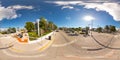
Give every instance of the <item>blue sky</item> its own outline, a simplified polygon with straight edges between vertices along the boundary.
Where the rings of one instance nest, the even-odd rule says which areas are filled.
[[[90,21],[85,21],[83,18],[83,17],[88,15],[93,17],[95,18],[93,22],[94,27],[109,25],[114,25],[118,27],[120,27],[120,23],[117,21],[120,21],[120,17],[117,16],[120,16],[119,11],[120,13],[120,8],[119,10],[120,5],[117,0],[110,2],[112,1],[105,3],[107,2],[102,1],[102,3],[100,2],[93,2],[93,0],[90,0],[90,2],[82,1],[53,1],[37,0],[6,0],[0,0],[0,28],[16,27],[20,27],[23,28],[26,22],[29,21],[34,22],[41,17],[45,17],[48,21],[53,21],[56,25],[60,27],[64,26],[71,27],[83,27],[88,26],[89,23],[90,25]],[[115,8],[115,9],[113,8],[114,6]]]

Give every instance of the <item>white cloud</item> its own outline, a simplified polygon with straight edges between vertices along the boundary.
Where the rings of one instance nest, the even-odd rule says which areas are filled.
[[[84,8],[89,9],[95,9],[97,11],[104,11],[108,13],[112,16],[114,20],[119,21],[120,21],[120,7],[119,9],[120,5],[120,4],[116,2],[112,1],[113,2],[109,2],[112,0],[107,0],[105,1],[101,0],[103,1],[98,0],[94,1],[96,0],[90,0],[89,2],[83,1],[45,1],[48,3],[52,3],[57,5],[58,6],[62,6],[62,9],[67,8],[71,9],[69,8],[74,9],[75,8],[74,5],[80,6],[84,6]],[[93,2],[93,3],[92,4],[92,2]],[[100,3],[99,4],[99,2],[100,2]]]
[[[21,15],[16,13],[17,10],[26,9],[33,9],[33,7],[31,6],[26,6],[16,5],[5,7],[0,4],[0,21],[4,19],[14,19],[18,17],[20,17],[18,16]]]
[[[15,6],[10,6],[6,8],[18,10],[23,9],[33,9],[33,7],[31,6],[25,6],[17,5],[13,5]]]
[[[63,6],[70,5],[75,5],[83,2],[81,1],[46,1],[46,3],[53,3],[58,5],[59,6],[60,6],[65,5]]]
[[[68,9],[74,9],[74,7],[72,6],[64,6],[60,9],[70,8]]]
[[[95,11],[105,11],[111,15],[112,17],[113,15],[113,19],[117,21],[120,21],[120,7],[119,9],[120,5],[120,4],[116,3],[103,3],[101,4],[87,4],[86,3],[85,8],[90,9],[90,8],[95,9],[97,10]]]
[[[53,3],[58,5],[56,6],[62,6],[61,10],[62,8],[62,10],[66,8],[70,9],[74,9],[78,11],[79,9],[76,8],[71,5],[75,5],[82,2],[80,1],[66,1],[68,2],[60,1],[46,1],[46,3]]]

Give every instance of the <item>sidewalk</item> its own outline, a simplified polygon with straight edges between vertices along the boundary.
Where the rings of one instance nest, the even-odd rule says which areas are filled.
[[[51,45],[54,40],[53,34],[51,40],[46,39],[46,38],[42,40],[32,43],[28,44],[19,43],[15,43],[13,47],[9,49],[11,50],[19,53],[22,53],[27,52],[25,53],[29,52],[30,52],[30,53],[34,51],[39,52],[40,52],[46,49]]]
[[[14,46],[8,49],[12,51],[12,52],[23,53],[30,53],[36,51],[36,52],[40,52],[46,49],[51,45],[54,40],[54,36],[55,35],[51,34],[52,38],[51,36],[51,40],[46,39],[49,38],[45,36],[41,38],[43,39],[41,40],[40,38],[37,40],[30,43],[22,43],[18,42],[15,38],[8,36],[10,37],[4,37],[0,38],[1,43],[3,43],[2,45],[9,45],[13,44]],[[48,36],[48,35],[47,34],[47,36]],[[4,43],[4,42],[5,42],[6,43]]]

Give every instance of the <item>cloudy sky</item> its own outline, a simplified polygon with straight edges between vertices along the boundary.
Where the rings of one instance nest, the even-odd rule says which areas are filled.
[[[16,27],[20,27],[23,28],[25,24],[25,22],[29,21],[34,22],[41,17],[45,17],[47,20],[52,21],[57,25],[61,27],[61,26],[74,27],[80,27],[80,26],[84,27],[89,25],[90,23],[90,21],[85,21],[83,18],[86,16],[92,16],[94,19],[93,23],[94,27],[109,25],[114,25],[118,27],[120,27],[120,22],[119,24],[120,18],[120,4],[119,0],[90,0],[68,1],[69,0],[63,1],[58,1],[52,0],[54,1],[48,0],[49,1],[41,0],[0,0],[0,28]]]

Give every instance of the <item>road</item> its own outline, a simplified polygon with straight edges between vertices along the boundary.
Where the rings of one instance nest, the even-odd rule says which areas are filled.
[[[99,48],[103,46],[101,46],[94,41],[90,36],[88,37],[83,37],[82,35],[76,36],[70,36],[63,31],[58,31],[60,32],[56,32],[53,37],[54,38],[54,42],[51,44],[53,45],[51,45],[43,51],[38,51],[26,48],[26,51],[24,52],[16,52],[10,51],[10,47],[9,49],[0,50],[0,60],[11,60],[9,59],[14,60],[119,60],[120,51],[118,50],[107,49],[107,48],[101,50],[95,51],[88,51],[87,49]],[[120,45],[118,43],[118,39],[117,42],[113,41],[116,43],[111,43],[113,44],[109,45],[113,47],[117,45],[119,47]],[[106,41],[101,42],[101,40],[98,40],[102,43],[105,44],[109,43]],[[15,42],[16,46],[18,45]],[[35,46],[39,46],[40,45],[35,45]],[[100,38],[103,39],[104,41],[104,38]],[[34,48],[34,45],[33,46],[32,48]],[[110,35],[109,39],[111,37]],[[27,45],[22,45],[25,46]]]

